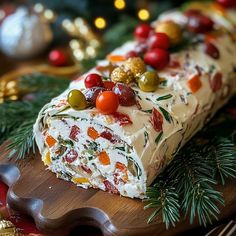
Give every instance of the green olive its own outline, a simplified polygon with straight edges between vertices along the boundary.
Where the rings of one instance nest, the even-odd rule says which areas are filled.
[[[73,109],[77,110],[81,110],[86,108],[87,106],[86,98],[85,97],[83,93],[79,90],[73,89],[75,90],[71,90],[68,94],[67,99],[69,104]]]
[[[157,72],[153,71],[148,71],[141,75],[141,76],[138,81],[138,85],[141,90],[145,92],[153,92],[158,88],[159,82],[159,78],[157,74]]]

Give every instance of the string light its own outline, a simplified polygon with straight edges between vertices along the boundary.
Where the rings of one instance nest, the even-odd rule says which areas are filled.
[[[46,20],[47,19],[49,21],[54,21],[56,16],[55,15],[55,14],[52,10],[48,9],[47,8],[44,12],[44,16]]]
[[[121,10],[125,8],[126,4],[124,0],[115,0],[114,3],[115,8],[118,8],[116,9]]]
[[[99,29],[104,29],[106,26],[106,20],[102,17],[97,17],[94,22],[95,26]]]
[[[143,20],[144,21],[149,19],[150,18],[150,14],[148,10],[146,9],[141,9],[138,11],[138,15],[139,19]]]
[[[44,9],[44,6],[40,3],[38,3],[34,5],[34,9],[36,13],[42,13]]]

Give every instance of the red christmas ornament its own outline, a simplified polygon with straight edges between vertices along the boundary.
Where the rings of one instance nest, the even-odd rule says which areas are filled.
[[[147,52],[144,56],[144,62],[149,65],[153,67],[154,68],[159,70],[164,68],[164,67],[168,65],[170,57],[169,54],[169,52],[165,50],[157,48],[156,48]]]
[[[65,54],[62,50],[54,49],[56,50],[52,50],[49,54],[48,58],[50,63],[51,64],[55,66],[65,66],[67,63],[67,58]]]
[[[143,23],[143,24],[138,25],[135,29],[134,33],[135,37],[138,41],[145,41],[148,37],[151,31],[153,30],[151,26],[148,24]]]
[[[223,7],[228,8],[236,7],[236,1],[234,0],[216,0],[216,2],[223,6]]]
[[[151,35],[149,39],[148,40],[148,45],[150,49],[159,48],[167,50],[170,46],[170,40],[168,36],[164,33],[156,33],[152,35]]]

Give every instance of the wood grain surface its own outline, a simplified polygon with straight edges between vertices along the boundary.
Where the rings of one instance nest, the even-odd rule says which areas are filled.
[[[198,226],[196,221],[192,226],[185,221],[180,222],[176,227],[167,231],[164,225],[156,222],[151,224],[147,224],[146,220],[151,211],[149,210],[143,211],[144,203],[140,200],[131,199],[93,189],[86,190],[77,187],[73,184],[56,178],[56,175],[47,170],[41,161],[39,155],[26,162],[26,161],[17,162],[11,161],[7,158],[8,154],[4,147],[0,147],[0,179],[10,187],[8,193],[7,200],[9,205],[12,209],[29,215],[33,217],[38,228],[47,235],[67,235],[70,230],[78,225],[92,225],[100,228],[105,236],[117,235],[122,236],[155,236],[159,235],[164,236],[169,236],[178,234],[187,230]],[[236,213],[236,193],[235,191],[236,183],[229,183],[220,189],[224,192],[225,202],[225,206],[222,210],[221,219],[228,217]]]

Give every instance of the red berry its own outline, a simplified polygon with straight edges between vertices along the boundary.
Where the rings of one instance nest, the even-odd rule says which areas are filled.
[[[105,89],[109,91],[111,91],[115,85],[115,83],[111,81],[104,81],[103,84]]]
[[[164,33],[156,33],[152,35],[151,35],[148,40],[148,45],[150,49],[158,48],[165,49],[167,50],[170,46],[170,40],[168,36]]]
[[[114,86],[113,91],[117,96],[118,96],[120,105],[125,106],[131,106],[136,104],[135,94],[132,88],[127,85],[120,83],[118,83]]]
[[[201,33],[203,34],[208,32],[212,30],[214,25],[214,22],[207,16],[200,14],[193,14],[188,17],[188,21],[187,26],[189,31],[193,33]]]
[[[105,88],[101,87],[94,87],[90,88],[86,90],[85,90],[84,94],[87,102],[88,102],[89,105],[94,106],[96,105],[96,101],[97,97],[101,92],[105,91]]]
[[[59,50],[52,50],[49,54],[48,58],[50,63],[55,66],[63,66],[67,64],[67,60],[66,56],[63,51]]]
[[[135,29],[134,33],[136,40],[141,41],[143,41],[147,39],[149,35],[152,30],[152,27],[148,24],[143,23],[143,24],[138,25]]]
[[[118,108],[119,104],[119,100],[118,97],[114,92],[110,91],[105,91],[101,93],[100,93],[97,98],[96,101],[96,108],[103,114],[110,114],[115,113]]]
[[[138,57],[138,53],[135,51],[128,51],[130,52],[126,53],[125,57],[128,59],[129,58]]]
[[[169,63],[170,55],[169,57],[169,52],[165,50],[157,48],[156,48],[147,52],[144,56],[144,62],[149,65],[156,69],[163,69]]]
[[[236,6],[236,4],[235,0],[217,0],[215,1],[221,5],[226,8],[230,8]]]
[[[216,46],[210,42],[206,42],[204,46],[204,52],[211,57],[215,59],[219,59],[220,55],[220,53]]]
[[[88,74],[85,79],[84,81],[85,85],[86,88],[99,87],[103,87],[102,77],[98,74],[92,73],[93,74]]]

